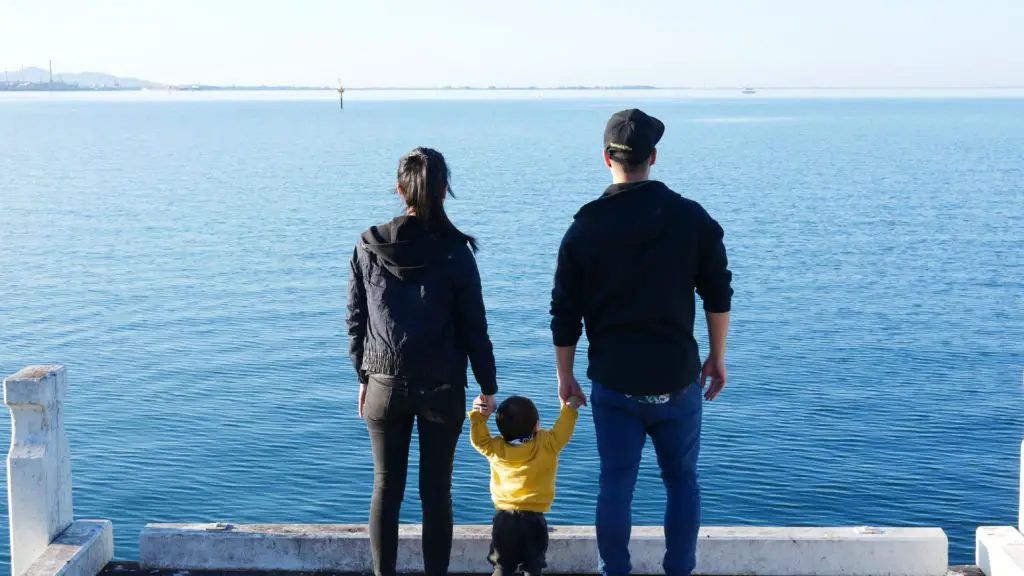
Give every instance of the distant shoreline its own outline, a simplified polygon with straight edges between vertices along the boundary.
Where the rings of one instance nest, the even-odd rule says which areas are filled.
[[[1024,85],[990,86],[786,86],[777,86],[614,86],[575,86],[541,87],[532,86],[522,87],[447,87],[369,87],[345,88],[345,91],[493,91],[632,91],[638,90],[655,91],[741,91],[746,89],[761,90],[855,90],[866,91],[889,90],[1023,90]],[[336,91],[338,88],[323,88]],[[308,88],[313,91],[321,88]]]
[[[73,92],[178,91],[184,92],[231,91],[259,92],[328,91],[337,92],[341,87],[347,92],[369,91],[386,92],[417,91],[509,92],[528,91],[690,91],[698,92],[733,91],[750,93],[760,91],[886,91],[901,90],[924,91],[956,90],[967,91],[996,90],[1024,90],[1024,84],[1012,85],[975,85],[963,86],[945,85],[897,86],[875,85],[867,86],[831,85],[729,84],[725,85],[663,86],[644,84],[586,85],[539,86],[535,85],[485,85],[394,86],[298,85],[273,84],[251,85],[232,85],[206,84],[201,81],[178,83],[155,82],[138,78],[117,76],[100,72],[73,72],[55,73],[49,68],[24,67],[11,73],[6,70],[0,80],[0,92]]]
[[[886,91],[901,90],[924,91],[949,91],[1024,90],[1024,85],[1002,86],[726,86],[704,87],[682,86],[565,86],[551,87],[529,86],[483,87],[461,86],[407,87],[345,87],[343,91],[348,92],[456,91],[493,92],[530,91],[680,91],[711,92],[752,90],[757,91]],[[205,85],[140,87],[84,86],[38,83],[29,85],[0,82],[0,92],[213,92],[268,92],[323,91],[338,92],[338,87],[320,86],[227,86]]]

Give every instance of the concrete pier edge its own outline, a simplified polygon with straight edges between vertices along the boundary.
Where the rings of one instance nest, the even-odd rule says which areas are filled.
[[[58,365],[27,366],[3,380],[4,400],[11,413],[12,428],[11,445],[7,460],[7,478],[11,565],[11,575],[16,576],[93,576],[113,558],[113,539],[112,524],[108,521],[74,521],[72,498],[72,482],[69,447],[63,420],[63,402],[68,387],[65,367]]]
[[[1020,498],[1018,512],[1018,526],[983,526],[978,528],[976,532],[976,565],[988,576],[1024,576],[1024,441],[1021,445],[1020,480]]]
[[[83,520],[75,522],[47,547],[39,558],[24,572],[22,576],[93,576],[103,570],[113,557],[114,544],[112,522],[103,520]]]
[[[840,528],[707,527],[702,529],[698,545],[698,573],[710,575],[755,574],[767,576],[875,576],[882,574],[909,576],[943,576],[948,570],[948,543],[945,533],[939,528]],[[150,524],[143,529],[140,538],[140,566],[144,569],[285,571],[369,573],[371,569],[369,538],[366,526],[281,524],[249,525],[217,524]],[[547,571],[554,574],[598,574],[598,554],[594,527],[558,525],[551,529]],[[450,566],[451,573],[470,574],[490,573],[491,567],[486,559],[489,550],[490,526],[456,526]],[[664,538],[662,528],[636,527],[630,544],[635,574],[663,574]],[[417,573],[422,571],[421,526],[405,524],[400,531],[398,572]]]
[[[13,431],[7,464],[12,576],[90,576],[116,568],[131,574],[131,567],[122,563],[113,566],[113,525],[107,520],[74,520],[71,496],[70,452],[63,424],[63,400],[68,386],[64,365],[28,366],[3,381],[5,403],[10,410]],[[709,527],[702,529],[698,547],[698,574],[760,574],[766,576],[942,576],[948,574],[976,576],[977,570],[965,566],[947,573],[948,541],[940,528],[823,528]],[[370,566],[368,537],[365,526],[281,524],[275,525],[149,524],[141,532],[139,570],[171,570],[177,573],[207,569],[226,570],[367,573]],[[1017,526],[980,527],[976,534],[976,562],[986,576],[1024,576],[1024,476],[1022,472]],[[549,574],[596,574],[598,559],[593,527],[555,527],[551,536]],[[491,530],[486,526],[458,526],[452,553],[452,573],[490,573],[485,557]],[[631,543],[636,574],[660,574],[664,542],[661,528],[635,528]],[[420,526],[403,526],[400,539],[400,571],[413,574],[421,569]]]

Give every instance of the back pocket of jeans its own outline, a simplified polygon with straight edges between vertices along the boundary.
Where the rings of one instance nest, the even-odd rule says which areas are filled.
[[[367,392],[364,407],[364,415],[367,420],[379,421],[387,418],[391,401],[391,397],[394,392],[394,388],[375,382],[372,377],[367,387]]]

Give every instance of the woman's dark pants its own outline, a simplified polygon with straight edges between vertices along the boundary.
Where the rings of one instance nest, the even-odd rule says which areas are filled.
[[[466,409],[465,390],[463,386],[371,375],[368,385],[364,413],[370,437],[374,461],[374,486],[370,509],[369,525],[374,576],[395,576],[397,560],[399,515],[405,491],[410,445],[414,424],[418,430],[420,452],[419,487],[423,510],[423,528],[422,545],[425,576],[442,576],[447,574],[452,543],[453,522],[451,483],[455,449],[464,424]]]

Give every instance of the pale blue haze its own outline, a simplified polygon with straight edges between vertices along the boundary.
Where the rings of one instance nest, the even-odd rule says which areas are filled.
[[[538,400],[546,423],[556,414],[547,307],[556,248],[576,208],[602,192],[608,177],[599,159],[602,124],[612,111],[638,103],[623,94],[604,99],[355,102],[340,114],[333,100],[128,102],[28,99],[0,103],[0,375],[30,363],[65,363],[71,380],[66,416],[73,456],[76,514],[115,520],[118,557],[135,558],[138,530],[146,521],[365,522],[371,479],[368,437],[355,411],[356,388],[343,331],[347,261],[360,230],[400,211],[392,191],[397,158],[416,145],[436,146],[449,157],[458,199],[449,203],[454,220],[483,244],[479,257],[503,393],[525,393]],[[1024,357],[1024,164],[1024,100],[652,99],[639,103],[669,125],[654,174],[707,207],[723,224],[735,279],[734,324],[729,350],[730,386],[718,402],[706,406],[702,464],[706,524],[943,526],[950,533],[953,563],[971,562],[974,526],[1015,522]],[[592,524],[597,462],[588,412],[562,462],[553,522]],[[487,466],[463,437],[456,467],[456,517],[461,523],[486,523],[490,516]],[[634,510],[638,524],[658,523],[663,494],[649,453]],[[411,489],[403,520],[416,522],[418,501]],[[2,422],[0,447],[9,442],[9,426]]]
[[[1018,0],[721,0],[714,2],[695,0],[604,0],[436,1],[304,0],[289,3],[236,0],[6,0],[0,3],[0,66],[15,69],[21,65],[45,67],[52,58],[56,71],[99,71],[169,83],[334,85],[340,77],[348,86],[538,85],[785,86],[1024,86],[1024,39],[1019,25],[1024,19],[1024,4]]]

